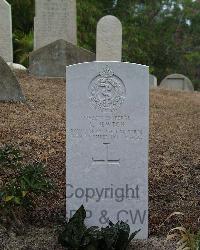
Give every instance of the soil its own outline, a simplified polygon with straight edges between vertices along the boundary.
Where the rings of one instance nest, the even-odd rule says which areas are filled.
[[[65,248],[58,244],[58,231],[61,229],[57,226],[51,227],[46,227],[40,228],[32,226],[26,229],[26,233],[21,236],[16,236],[14,232],[9,232],[2,228],[0,228],[0,249],[5,250],[64,250]],[[131,245],[128,250],[171,250],[175,249],[175,245],[172,243],[167,241],[163,238],[152,237],[148,240],[144,241],[133,241]]]
[[[193,230],[200,228],[200,113],[200,92],[195,92],[191,93],[179,91],[170,91],[159,89],[150,90],[150,137],[149,160],[149,211],[150,237],[156,237],[166,234],[169,229],[182,223]],[[27,100],[27,104],[17,103],[0,103],[0,110],[1,114],[0,123],[0,146],[7,144],[13,144],[18,146],[22,151],[26,162],[37,160],[45,163],[47,175],[52,179],[56,186],[56,192],[52,193],[47,197],[35,199],[36,209],[30,216],[30,223],[34,229],[30,230],[39,232],[32,238],[36,240],[29,241],[29,237],[25,240],[18,238],[13,240],[17,245],[21,245],[23,241],[27,241],[25,248],[9,247],[10,242],[2,249],[58,249],[51,244],[54,239],[54,229],[49,229],[50,238],[49,239],[45,231],[56,221],[64,216],[65,212],[65,109],[66,97],[65,81],[61,79],[37,79],[24,73],[18,73],[17,76]],[[169,219],[162,225],[170,214],[178,211],[186,214],[185,218],[181,221],[173,219]],[[1,185],[5,184],[8,174],[4,171],[0,176],[0,181]],[[47,240],[50,248],[40,247],[38,242],[45,243]],[[35,243],[38,248],[33,248]],[[155,239],[149,241],[152,243]],[[45,240],[42,235],[47,238]]]

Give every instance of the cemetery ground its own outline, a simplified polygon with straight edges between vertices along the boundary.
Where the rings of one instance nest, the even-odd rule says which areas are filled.
[[[183,223],[186,228],[196,231],[200,228],[200,150],[200,93],[194,93],[153,89],[150,93],[150,139],[149,162],[149,199],[150,219],[149,217],[151,246],[142,246],[146,249],[162,249],[162,241],[157,240],[163,238],[170,229]],[[62,226],[65,214],[65,137],[65,102],[65,81],[61,79],[37,79],[24,73],[18,73],[17,75],[27,100],[27,104],[16,104],[0,103],[0,110],[1,114],[0,123],[1,128],[0,135],[0,143],[17,145],[22,151],[27,162],[37,160],[45,163],[47,174],[55,184],[55,189],[46,197],[35,199],[36,207],[31,214],[25,214],[25,235],[17,236],[13,233],[7,234],[3,228],[0,229],[0,243],[4,249],[62,249],[57,243],[57,233]],[[185,218],[177,219],[171,218],[162,225],[166,218],[173,212],[185,212]],[[8,174],[4,173],[0,180],[1,186],[5,181]],[[143,249],[140,245],[139,249]]]

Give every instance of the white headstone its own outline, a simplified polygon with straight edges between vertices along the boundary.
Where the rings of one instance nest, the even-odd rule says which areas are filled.
[[[75,45],[77,44],[77,35],[76,12],[76,0],[35,0],[35,7],[36,15],[34,21],[34,50],[38,49],[55,41],[62,39]]]
[[[12,25],[11,6],[4,0],[0,0],[0,56],[7,62],[13,62],[13,53],[12,34]]]
[[[100,19],[97,26],[97,31],[96,52],[96,61],[121,61],[122,55],[122,25],[120,21],[116,17],[109,15]]]
[[[67,67],[67,160],[66,164],[67,170],[67,217],[70,218],[74,212],[83,204],[87,211],[87,222],[88,226],[107,226],[108,219],[115,223],[122,220],[130,225],[132,232],[141,228],[141,232],[136,237],[140,239],[145,239],[148,235],[148,160],[149,106],[149,76],[148,67],[136,64],[117,62],[92,62],[88,63],[79,64]]]
[[[177,90],[190,91],[194,91],[194,88],[192,83],[189,78],[181,74],[170,74],[172,75],[168,75],[167,77],[163,79],[160,85],[160,87],[171,90]]]
[[[154,75],[150,74],[149,77],[149,86],[150,88],[154,88],[157,87],[157,79]]]

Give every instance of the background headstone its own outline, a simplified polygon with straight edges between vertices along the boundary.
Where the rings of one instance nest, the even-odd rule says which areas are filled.
[[[120,21],[116,17],[109,15],[100,19],[97,25],[97,31],[96,52],[96,61],[121,61],[122,55],[122,25]]]
[[[129,223],[132,231],[139,229],[142,231],[136,237],[142,239],[147,238],[148,234],[148,154],[149,112],[149,76],[148,67],[140,65],[120,62],[90,62],[67,67],[67,139],[67,160],[66,164],[67,170],[67,199],[66,203],[67,209],[67,216],[69,217],[83,204],[87,210],[87,222],[88,226],[106,226],[109,219],[116,223],[119,219]],[[101,199],[98,193],[102,194]]]
[[[157,87],[157,79],[154,75],[150,74],[149,77],[149,86],[150,88],[154,88]]]
[[[77,39],[76,6],[76,0],[35,0],[35,7],[36,15],[34,21],[34,48],[35,50],[53,42],[57,40],[62,39],[67,41],[75,45],[77,44]]]
[[[4,58],[0,57],[0,101],[25,101],[25,99],[19,84],[14,74],[10,68],[7,64],[3,59]]]
[[[172,74],[170,75],[169,75],[161,82],[160,87],[167,89],[174,90],[195,91],[192,83],[189,78],[181,74]]]
[[[13,62],[13,53],[12,34],[12,25],[11,6],[4,0],[0,0],[0,56],[7,62]]]
[[[30,53],[29,60],[29,70],[30,74],[31,74],[38,77],[61,77],[65,78],[66,72],[66,66],[87,61],[94,61],[95,59],[95,54],[90,52],[90,51],[85,50],[63,40],[58,40],[37,50]]]

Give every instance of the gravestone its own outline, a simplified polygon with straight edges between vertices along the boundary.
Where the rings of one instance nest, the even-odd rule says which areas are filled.
[[[76,46],[63,40],[58,40],[37,50],[30,53],[29,58],[29,70],[30,74],[35,76],[38,77],[61,77],[65,78],[66,72],[66,65],[70,65],[87,61],[94,61],[95,59],[95,54],[83,49]]]
[[[190,91],[194,91],[194,88],[192,83],[189,78],[181,74],[173,74],[169,75],[161,82],[160,87],[171,90],[177,90]]]
[[[75,45],[77,44],[77,35],[76,12],[76,0],[35,0],[35,7],[36,15],[34,21],[34,48],[35,50],[40,48],[57,40],[62,39],[67,41]]]
[[[12,62],[13,60],[13,53],[12,34],[12,25],[11,6],[4,0],[0,0],[0,56],[7,62]]]
[[[83,204],[87,212],[87,226],[106,226],[109,220],[115,223],[121,220],[130,224],[131,231],[142,229],[136,238],[143,239],[148,238],[148,158],[149,104],[149,76],[148,67],[136,64],[117,62],[93,62],[69,66],[66,73],[67,91],[67,160],[66,164],[67,170],[67,199],[66,203],[67,209],[67,217],[70,218],[79,207]]]
[[[121,61],[122,55],[122,27],[121,23],[116,17],[109,15],[100,19],[97,26],[97,33],[96,54],[96,61]]]
[[[150,74],[149,77],[149,86],[150,88],[154,88],[157,87],[157,79],[154,75]]]
[[[25,99],[19,84],[14,74],[10,68],[4,60],[0,56],[0,101],[23,101],[21,102],[25,101]]]

